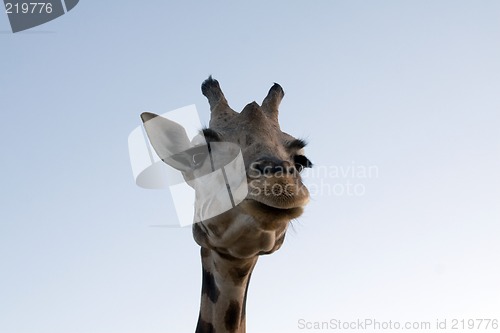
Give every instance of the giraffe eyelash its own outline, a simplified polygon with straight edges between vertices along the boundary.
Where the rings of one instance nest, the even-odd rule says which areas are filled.
[[[294,139],[286,144],[287,148],[291,150],[300,150],[304,148],[307,144],[307,143],[305,140],[301,139]]]

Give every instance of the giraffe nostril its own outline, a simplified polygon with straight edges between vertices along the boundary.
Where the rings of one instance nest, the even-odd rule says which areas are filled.
[[[253,174],[259,176],[268,175],[272,173],[273,165],[267,161],[263,160],[261,160],[253,163],[252,164],[251,170],[253,171]]]
[[[262,163],[258,162],[252,162],[250,165],[250,171],[253,176],[258,175],[264,172],[264,166]]]
[[[286,161],[281,160],[274,158],[265,158],[252,163],[252,170],[260,175],[269,176],[279,174],[288,174],[292,175],[296,173],[296,169],[294,165]]]
[[[296,166],[291,165],[287,167],[286,170],[288,174],[295,174],[298,170],[294,167]]]

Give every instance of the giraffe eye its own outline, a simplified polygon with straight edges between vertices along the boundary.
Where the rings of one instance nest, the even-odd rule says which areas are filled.
[[[295,155],[294,158],[295,168],[300,172],[305,168],[311,168],[313,164],[312,163],[308,158],[303,155]]]

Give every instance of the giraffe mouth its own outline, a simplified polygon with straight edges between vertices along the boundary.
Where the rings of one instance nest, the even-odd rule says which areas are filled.
[[[300,179],[292,177],[272,177],[266,178],[253,179],[249,181],[249,192],[247,198],[276,209],[291,209],[303,207],[309,202],[309,192],[307,188]]]
[[[282,207],[277,207],[273,205],[270,205],[261,201],[256,200],[254,199],[248,198],[242,203],[250,210],[259,212],[259,214],[264,214],[265,216],[270,215],[274,217],[279,216],[285,217],[289,219],[293,219],[298,217],[302,214],[304,210],[303,206],[290,207],[286,208]]]
[[[307,200],[307,202],[302,202],[286,201],[274,200],[264,199],[261,197],[257,197],[255,198],[248,198],[248,200],[250,200],[258,204],[259,205],[264,206],[270,209],[275,210],[279,210],[286,211],[298,209],[303,209],[305,205],[306,205],[309,200]]]
[[[282,211],[291,211],[299,209],[302,210],[305,205],[278,205],[264,201],[252,198],[245,199],[251,202],[255,205],[269,210]]]

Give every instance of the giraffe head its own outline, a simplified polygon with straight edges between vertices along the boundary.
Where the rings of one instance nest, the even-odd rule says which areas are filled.
[[[300,174],[303,168],[311,167],[311,163],[304,154],[305,142],[282,131],[278,121],[278,107],[284,95],[282,88],[277,84],[273,85],[261,105],[254,102],[249,104],[239,113],[231,109],[217,81],[210,76],[202,85],[202,93],[207,97],[211,111],[210,126],[202,131],[208,145],[193,146],[180,125],[150,113],[143,113],[141,116],[152,145],[160,157],[168,164],[180,170],[188,183],[204,172],[204,166],[218,163],[223,166],[230,149],[221,149],[215,152],[218,143],[232,143],[228,147],[239,147],[243,156],[248,192],[246,198],[237,205],[223,213],[193,225],[193,235],[197,243],[204,248],[214,250],[219,254],[237,258],[248,258],[271,253],[277,250],[283,242],[288,223],[302,214],[303,208],[309,200],[309,192],[302,182]]]

